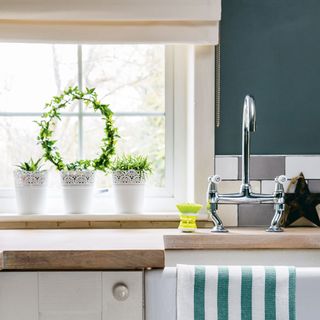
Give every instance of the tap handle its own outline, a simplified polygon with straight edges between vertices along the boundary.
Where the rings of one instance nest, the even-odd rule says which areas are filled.
[[[213,183],[218,184],[222,181],[221,177],[218,175],[213,175],[215,176],[210,176],[208,179],[208,181]]]
[[[284,185],[287,181],[287,177],[285,175],[281,175],[275,178],[275,193],[278,194],[276,193],[284,194],[285,190],[284,192]]]
[[[281,175],[275,178],[275,180],[276,183],[279,183],[283,185],[284,184],[288,181],[287,177],[285,175]]]
[[[217,191],[217,184],[221,182],[221,177],[218,175],[213,175],[215,176],[210,176],[208,179],[207,199],[210,202],[208,203],[212,203],[216,197]]]

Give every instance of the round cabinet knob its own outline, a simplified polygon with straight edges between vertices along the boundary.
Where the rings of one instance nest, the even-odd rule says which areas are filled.
[[[114,285],[113,290],[113,295],[116,300],[120,301],[124,301],[128,298],[129,294],[129,290],[127,286],[125,284],[121,283],[118,283]]]

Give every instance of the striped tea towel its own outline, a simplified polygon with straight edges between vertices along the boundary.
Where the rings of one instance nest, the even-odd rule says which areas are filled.
[[[247,267],[237,267],[199,266],[177,265],[177,320],[296,320],[295,303],[296,273],[294,267],[263,267],[259,266]]]

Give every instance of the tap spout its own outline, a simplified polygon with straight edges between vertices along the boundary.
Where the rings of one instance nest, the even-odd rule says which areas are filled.
[[[256,129],[256,115],[254,98],[248,94],[244,99],[243,114],[242,139],[242,184],[244,189],[249,188],[250,184],[249,175],[250,149],[250,132],[254,132]]]
[[[242,136],[242,181],[239,193],[222,194],[218,192],[217,184],[221,181],[221,177],[217,175],[209,177],[208,183],[207,200],[209,205],[208,210],[215,225],[211,232],[226,232],[223,223],[218,214],[218,203],[235,203],[239,204],[246,203],[257,203],[261,204],[266,203],[273,203],[275,212],[274,216],[269,228],[266,230],[269,232],[281,232],[281,221],[285,208],[285,193],[283,185],[287,180],[285,176],[278,176],[275,180],[275,188],[272,194],[257,193],[253,192],[250,183],[249,167],[250,163],[250,134],[256,130],[256,117],[255,102],[253,96],[247,95],[244,100],[243,111]]]

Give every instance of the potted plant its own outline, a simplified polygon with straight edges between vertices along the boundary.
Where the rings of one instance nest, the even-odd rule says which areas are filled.
[[[46,201],[48,177],[48,173],[47,170],[41,170],[41,158],[35,161],[31,158],[28,162],[23,162],[17,165],[18,169],[14,171],[15,192],[16,196],[17,206],[18,212],[21,214],[37,214],[45,212],[46,208]]]
[[[41,120],[36,122],[41,129],[37,138],[43,149],[45,159],[49,161],[60,171],[66,213],[89,213],[92,208],[93,197],[95,178],[95,171],[100,170],[106,172],[110,164],[110,158],[114,155],[116,141],[118,137],[117,130],[113,123],[113,113],[107,104],[103,104],[99,101],[94,88],[82,91],[77,87],[70,87],[58,96],[54,96],[50,102],[46,104],[47,111],[42,114]],[[61,111],[75,101],[82,101],[86,107],[90,107],[96,112],[100,112],[104,123],[104,136],[101,141],[100,152],[96,159],[88,160],[80,160],[70,163],[65,163],[56,145],[57,141],[53,138],[56,122],[61,120]]]
[[[65,169],[60,171],[60,176],[62,187],[65,209],[66,213],[76,213],[80,214],[85,213],[90,213],[92,209],[95,181],[95,171],[89,160],[78,160],[77,162],[71,163],[66,164]]]
[[[152,174],[151,165],[147,157],[139,155],[123,155],[119,157],[116,157],[109,167],[112,173],[113,188],[116,212],[121,213],[139,213],[143,212],[145,183],[148,174]]]

